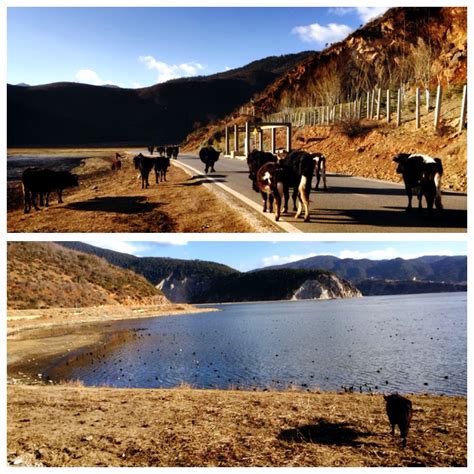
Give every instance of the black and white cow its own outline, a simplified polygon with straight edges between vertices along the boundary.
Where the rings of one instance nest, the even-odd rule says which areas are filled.
[[[267,212],[267,206],[269,212],[275,211],[275,219],[277,222],[280,218],[282,201],[288,197],[288,184],[287,180],[288,174],[282,166],[274,162],[267,162],[261,166],[257,172],[256,178],[255,180],[256,186],[261,193],[263,201],[263,212]]]
[[[309,211],[309,199],[311,187],[311,183],[314,171],[315,165],[314,159],[316,155],[300,150],[295,150],[287,153],[283,153],[279,163],[282,167],[285,174],[285,182],[287,182],[289,187],[293,187],[293,202],[295,207],[296,199],[298,202],[298,206],[295,217],[299,218],[304,208],[304,221],[307,222],[310,220]],[[288,191],[285,191],[285,213],[288,200]]]
[[[316,177],[316,184],[314,190],[318,190],[319,185],[322,178],[323,182],[324,190],[327,190],[326,173],[326,156],[321,153],[315,153],[313,158],[315,166],[314,169],[314,173]]]
[[[247,164],[249,169],[249,173],[248,177],[252,182],[252,189],[257,192],[260,192],[259,188],[257,184],[257,174],[259,169],[266,163],[270,162],[277,163],[277,157],[271,153],[258,150],[254,149],[247,157]]]
[[[401,174],[403,178],[408,199],[407,211],[412,211],[412,198],[414,193],[418,198],[418,209],[422,210],[422,199],[425,195],[428,211],[431,212],[434,204],[439,212],[442,210],[441,193],[441,180],[443,173],[443,168],[441,159],[417,153],[412,154],[406,153],[400,153],[392,160],[398,164],[396,172]]]

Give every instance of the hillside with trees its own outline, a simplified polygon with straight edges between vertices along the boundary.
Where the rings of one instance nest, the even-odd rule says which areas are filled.
[[[165,303],[167,301],[162,292],[151,284],[143,277],[132,272],[112,265],[96,256],[67,249],[55,243],[43,242],[9,242],[7,256],[8,274],[7,289],[8,309],[22,309],[60,307],[86,307],[104,305],[132,305]]]

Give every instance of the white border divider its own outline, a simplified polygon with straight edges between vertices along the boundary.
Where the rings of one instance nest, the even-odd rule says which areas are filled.
[[[282,229],[283,231],[291,233],[303,233],[303,232],[291,224],[286,222],[279,221],[275,221],[273,213],[261,213],[261,207],[247,197],[225,185],[213,179],[211,175],[206,176],[207,180],[218,186],[236,198],[240,200],[253,209],[257,211],[261,215],[271,221],[275,225]],[[187,164],[174,160],[171,161],[172,164],[180,167],[185,170],[191,171],[195,174],[199,175],[203,173],[202,172]]]

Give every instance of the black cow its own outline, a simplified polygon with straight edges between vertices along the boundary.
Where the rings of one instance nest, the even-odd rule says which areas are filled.
[[[153,168],[155,164],[155,158],[147,157],[140,153],[133,158],[135,169],[139,169],[141,178],[142,189],[146,187],[147,189],[149,186],[148,178],[150,172]]]
[[[428,210],[431,214],[434,204],[439,212],[443,209],[441,198],[441,180],[443,173],[443,168],[441,159],[419,154],[400,153],[392,160],[398,164],[397,171],[403,178],[408,199],[407,211],[412,211],[412,198],[415,193],[418,198],[418,210],[422,211],[422,199],[425,195]]]
[[[170,158],[163,156],[159,156],[155,158],[154,168],[155,172],[156,183],[158,184],[160,177],[160,181],[166,181],[166,177],[167,171],[170,165]]]
[[[150,145],[152,146],[148,146],[148,148],[147,148],[151,156],[152,154],[153,156],[154,146]]]
[[[298,201],[298,208],[294,217],[299,218],[303,209],[305,210],[304,221],[307,222],[310,220],[309,211],[309,199],[311,187],[311,183],[315,167],[314,160],[317,154],[313,154],[300,150],[295,150],[282,155],[284,156],[278,161],[285,173],[285,180],[288,184],[288,186],[293,188],[293,202],[295,207],[296,198]],[[287,209],[288,195],[286,190],[285,199],[285,213]]]
[[[394,394],[390,395],[383,395],[386,403],[386,410],[391,427],[391,434],[394,435],[395,425],[399,425],[400,434],[402,441],[402,446],[405,447],[412,414],[412,402],[406,398],[398,394]]]
[[[201,161],[205,164],[205,173],[207,174],[210,168],[210,172],[215,172],[214,165],[218,160],[221,152],[216,150],[211,146],[201,148],[199,152],[199,157]]]
[[[179,152],[179,146],[174,146],[173,148],[172,155],[173,159],[177,159]]]
[[[324,190],[327,190],[326,173],[326,157],[321,153],[315,153],[314,159],[315,167],[316,184],[314,189],[318,191],[319,184],[321,179],[323,180]]]
[[[166,156],[170,159],[171,159],[173,155],[174,147],[172,146],[167,146],[166,149]]]
[[[63,203],[62,194],[63,190],[69,187],[75,187],[79,185],[78,176],[67,171],[57,171],[41,168],[26,168],[22,175],[22,183],[24,195],[24,212],[28,213],[31,209],[32,204],[36,210],[39,210],[36,201],[37,197],[40,196],[40,204],[43,205],[43,198],[45,198],[45,205],[49,207],[49,197],[51,192],[56,191],[58,196],[58,203]]]
[[[164,155],[166,150],[165,147],[161,146],[157,146],[159,147],[156,147],[157,154],[158,152],[160,156],[163,156]]]

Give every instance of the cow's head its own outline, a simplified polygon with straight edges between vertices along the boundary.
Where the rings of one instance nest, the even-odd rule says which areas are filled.
[[[139,161],[140,162],[143,156],[140,152],[140,154],[135,156],[133,159],[135,169],[138,169],[139,165]]]
[[[399,153],[398,155],[393,158],[393,161],[398,164],[396,171],[397,173],[402,174],[404,173],[406,163],[411,154],[407,153]]]

